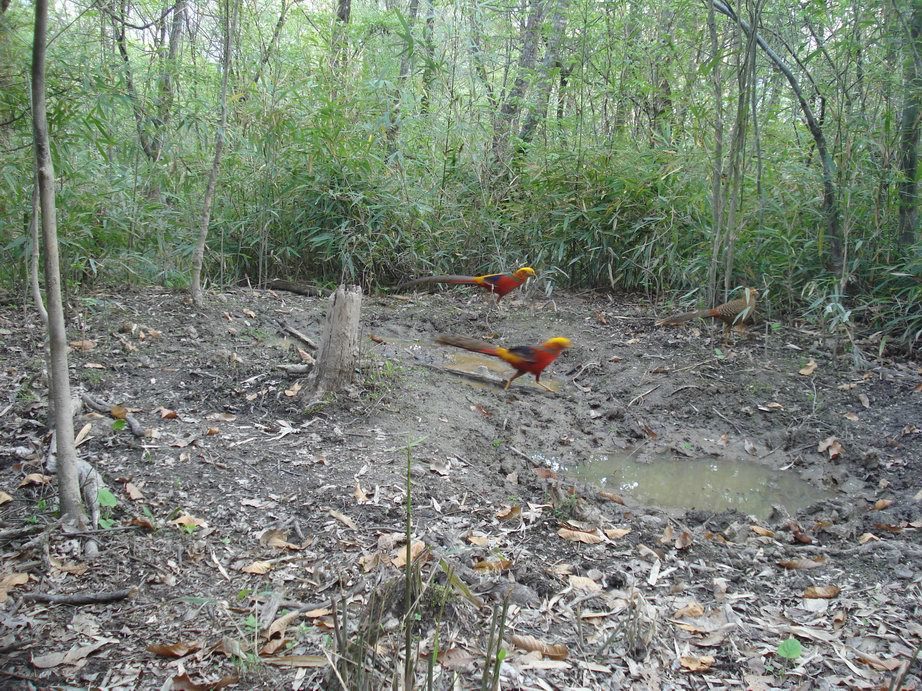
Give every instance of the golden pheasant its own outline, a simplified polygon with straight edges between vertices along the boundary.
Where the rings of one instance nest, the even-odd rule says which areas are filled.
[[[722,304],[715,307],[687,312],[660,320],[656,325],[677,325],[696,318],[715,318],[724,323],[725,333],[730,330],[733,326],[749,324],[753,321],[758,295],[758,290],[745,287],[742,297]]]
[[[500,273],[477,276],[451,275],[441,275],[422,277],[399,284],[398,289],[402,289],[408,286],[426,283],[467,284],[479,286],[495,294],[497,303],[507,294],[523,285],[528,279],[537,275],[531,267],[523,267],[510,274],[504,274]]]
[[[539,380],[544,369],[551,363],[566,349],[572,346],[570,339],[561,337],[552,338],[537,346],[519,346],[507,349],[474,339],[459,336],[441,335],[436,340],[436,344],[447,345],[500,358],[518,371],[505,382],[504,389],[508,389],[513,381],[524,374],[529,373],[535,375],[536,383],[549,391],[554,391]]]

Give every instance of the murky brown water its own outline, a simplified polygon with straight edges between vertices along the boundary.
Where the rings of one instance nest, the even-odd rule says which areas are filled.
[[[791,471],[780,471],[753,462],[709,459],[692,459],[659,456],[650,462],[640,462],[627,452],[619,452],[595,456],[590,461],[570,467],[558,467],[561,471],[584,481],[596,483],[616,493],[628,495],[641,502],[666,508],[695,509],[718,511],[733,509],[762,518],[770,514],[772,505],[782,505],[792,513],[832,494],[807,482]]]

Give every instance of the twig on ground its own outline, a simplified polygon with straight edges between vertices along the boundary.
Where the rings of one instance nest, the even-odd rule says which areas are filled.
[[[81,396],[82,401],[90,408],[97,412],[115,417],[112,413],[114,405],[108,402],[97,399],[89,394],[85,393]],[[145,437],[145,430],[138,420],[130,414],[126,414],[124,418],[127,425],[134,436],[141,438]]]
[[[661,384],[657,384],[657,385],[653,387],[645,392],[640,394],[634,398],[628,403],[627,407],[631,407],[634,403],[644,398],[651,393],[657,389],[660,388]]]
[[[318,345],[309,337],[298,330],[287,322],[279,322],[281,326],[285,331],[299,340],[310,348],[318,351]]]
[[[712,407],[712,411],[721,418],[729,424],[736,430],[738,434],[742,434],[742,430],[736,423],[732,421],[724,415],[718,410],[714,407]]]
[[[124,599],[135,595],[138,591],[138,587],[134,586],[129,588],[114,591],[94,593],[86,593],[66,595],[41,593],[24,593],[23,599],[31,601],[44,602],[54,604],[79,605],[105,603]]]

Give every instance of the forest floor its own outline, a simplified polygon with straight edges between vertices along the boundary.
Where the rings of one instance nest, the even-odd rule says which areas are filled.
[[[725,346],[719,328],[697,321],[676,329],[653,325],[668,309],[631,296],[525,294],[506,298],[503,314],[488,313],[485,295],[458,287],[440,293],[363,299],[361,360],[351,392],[311,406],[306,380],[277,368],[300,362],[307,348],[278,325],[281,320],[319,341],[328,300],[244,288],[210,296],[207,308],[194,310],[182,294],[152,290],[88,295],[74,303],[71,364],[75,390],[121,406],[147,429],[139,438],[110,415],[81,411],[79,456],[99,470],[118,503],[104,508],[98,557],[88,563],[54,525],[55,483],[42,473],[46,440],[41,325],[30,311],[0,307],[0,608],[0,687],[27,688],[69,685],[97,688],[378,688],[403,675],[408,460],[412,492],[412,549],[419,574],[410,624],[416,687],[449,688],[482,688],[493,615],[507,605],[499,676],[502,689],[725,688],[884,688],[908,666],[922,639],[922,371],[918,362],[876,357],[876,344],[862,344],[870,361],[858,369],[850,354],[835,359],[826,340],[795,323],[765,325]],[[503,392],[506,364],[432,343],[440,332],[488,338],[507,345],[536,344],[551,336],[568,336],[575,344],[544,373],[550,394],[526,375]],[[34,594],[102,594],[130,588],[126,599],[78,605],[35,600]],[[364,681],[343,663],[333,672],[329,662],[362,654],[368,663]],[[922,663],[917,659],[902,679],[904,689],[922,686]]]

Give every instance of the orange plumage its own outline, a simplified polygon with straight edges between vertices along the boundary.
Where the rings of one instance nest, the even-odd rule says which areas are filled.
[[[547,390],[553,391],[540,381],[540,376],[544,369],[551,363],[566,349],[572,346],[570,339],[559,337],[552,338],[537,346],[519,346],[508,349],[470,338],[458,336],[443,335],[436,338],[436,343],[451,346],[500,358],[515,368],[517,372],[506,381],[503,389],[508,389],[512,381],[526,373],[534,374],[537,383]]]
[[[531,267],[523,267],[510,274],[504,274],[500,273],[477,276],[451,275],[440,275],[417,278],[400,284],[398,289],[413,285],[426,283],[467,284],[480,286],[496,295],[498,301],[504,296],[524,284],[528,279],[537,275]]]

